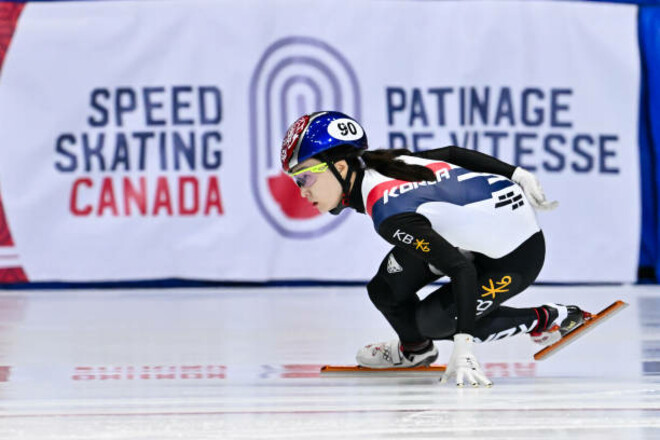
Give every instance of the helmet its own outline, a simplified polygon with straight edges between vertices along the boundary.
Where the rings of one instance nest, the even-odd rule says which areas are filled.
[[[332,111],[324,111],[301,116],[288,129],[281,148],[281,159],[282,169],[287,172],[299,163],[321,153],[343,145],[351,145],[357,150],[364,150],[368,148],[366,133],[359,123],[352,118],[340,112]]]

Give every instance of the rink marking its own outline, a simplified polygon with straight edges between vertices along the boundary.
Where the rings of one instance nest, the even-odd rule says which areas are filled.
[[[124,417],[131,416],[135,417],[146,416],[191,416],[214,415],[227,415],[298,414],[337,414],[360,413],[422,413],[426,412],[439,413],[468,413],[484,411],[509,412],[592,412],[632,411],[660,412],[660,407],[654,408],[640,408],[634,407],[616,408],[499,408],[486,408],[454,409],[421,408],[417,409],[378,409],[332,410],[230,410],[218,411],[166,412],[157,412],[93,413],[41,413],[19,414],[0,414],[0,418],[4,419],[13,418],[58,417]]]

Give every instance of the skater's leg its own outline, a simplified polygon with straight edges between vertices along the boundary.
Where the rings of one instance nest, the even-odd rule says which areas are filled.
[[[543,264],[545,253],[544,235],[540,232],[531,237],[511,253],[499,259],[494,259],[475,253],[475,263],[480,289],[477,301],[477,324],[478,328],[476,337],[482,340],[492,334],[496,335],[502,332],[511,331],[522,328],[529,329],[536,318],[538,324],[538,313],[531,309],[519,309],[505,308],[494,315],[492,319],[481,323],[485,318],[499,310],[501,304],[527,288],[536,278]],[[451,282],[433,292],[416,306],[417,325],[423,335],[433,339],[441,339],[450,338],[455,332],[456,307]]]
[[[556,312],[543,306],[535,308],[515,308],[501,306],[490,310],[487,316],[477,318],[476,329],[474,334],[475,342],[483,342],[496,340],[522,333],[529,333],[547,326],[556,316]],[[418,326],[423,335],[436,340],[451,339],[456,331],[456,309],[451,298],[451,285],[449,284],[438,290],[439,294],[425,299],[417,309],[417,316]]]
[[[509,254],[499,259],[493,259],[481,254],[475,254],[474,264],[477,269],[480,290],[477,299],[477,316],[482,318],[486,316],[506,301],[528,288],[536,279],[543,266],[545,255],[545,242],[542,232],[538,232],[531,237]]]
[[[500,306],[493,310],[486,316],[477,321],[477,328],[474,337],[476,342],[488,342],[497,340],[512,336],[521,333],[529,333],[538,327],[539,321],[539,316],[547,320],[546,315],[537,308],[513,308],[504,306]]]
[[[430,339],[422,335],[418,329],[415,317],[416,305],[420,302],[416,291],[439,277],[433,274],[426,263],[400,248],[394,248],[384,259],[375,277],[368,283],[367,288],[371,300],[388,321],[398,335],[400,339],[368,345],[358,351],[356,358],[358,365],[371,368],[409,368],[421,365],[429,365],[437,358],[438,352]]]
[[[537,343],[546,344],[554,342],[572,329],[584,322],[585,314],[576,306],[566,306],[554,304],[548,304],[537,307],[531,308],[515,308],[500,306],[484,317],[477,320],[477,329],[474,335],[476,342],[487,342],[501,339],[521,333],[529,333]],[[555,338],[550,338],[547,333],[556,332]]]
[[[456,321],[457,311],[455,306],[451,283],[448,283],[433,292],[417,305],[415,313],[417,326],[424,337],[436,340],[451,338],[456,331]]]
[[[428,345],[428,339],[420,334],[415,317],[416,306],[420,302],[416,292],[439,277],[432,273],[426,263],[402,249],[394,247],[386,256],[381,264],[375,277],[368,283],[367,288],[371,301],[385,317],[398,335],[402,344],[413,351],[417,348]]]

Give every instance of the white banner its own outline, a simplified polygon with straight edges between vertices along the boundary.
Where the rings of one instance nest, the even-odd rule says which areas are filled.
[[[548,257],[540,280],[556,282],[635,281],[640,235],[640,200],[637,137],[639,65],[635,6],[554,2],[315,2],[286,0],[251,3],[231,1],[29,3],[24,9],[0,75],[0,189],[15,253],[30,281],[87,281],[148,279],[177,277],[214,280],[368,280],[390,247],[374,233],[369,218],[350,211],[336,217],[316,213],[297,196],[297,188],[279,172],[279,148],[286,126],[302,113],[323,109],[343,110],[362,121],[373,148],[406,146],[411,149],[429,149],[454,144],[477,149],[536,172],[549,198],[561,201],[558,211],[538,214],[548,242]]]

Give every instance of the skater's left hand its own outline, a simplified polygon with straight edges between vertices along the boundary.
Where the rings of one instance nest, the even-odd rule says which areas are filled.
[[[464,387],[464,380],[468,382],[471,386],[476,387],[483,385],[490,388],[494,383],[488,379],[482,370],[473,352],[473,337],[465,333],[454,334],[454,347],[451,357],[441,381],[441,385],[445,383],[455,374],[457,387]]]
[[[560,204],[556,201],[548,201],[545,195],[540,183],[535,175],[521,167],[517,167],[514,172],[511,179],[521,187],[528,200],[535,209],[542,210],[553,210]]]

